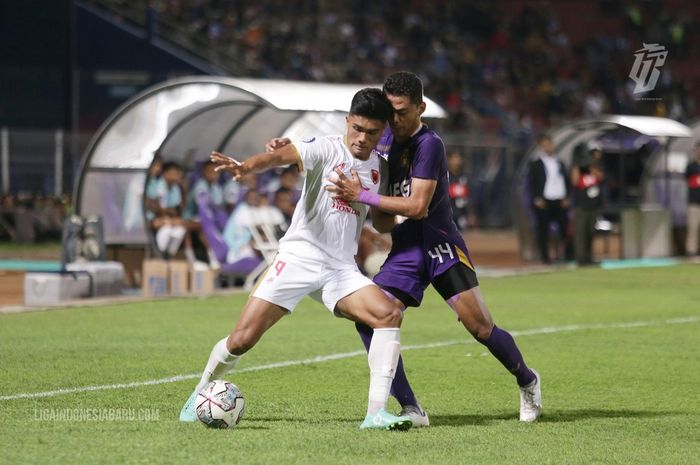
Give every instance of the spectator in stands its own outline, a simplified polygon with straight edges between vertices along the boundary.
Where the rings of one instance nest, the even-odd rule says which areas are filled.
[[[598,143],[592,142],[585,148],[583,153],[575,153],[571,175],[571,183],[573,192],[574,212],[574,253],[576,261],[580,265],[593,264],[593,242],[595,230],[595,224],[603,203],[602,186],[604,179],[601,148]]]
[[[223,232],[223,238],[228,248],[226,262],[231,263],[247,257],[254,257],[258,256],[253,244],[253,237],[248,225],[252,224],[251,215],[251,210],[259,207],[262,203],[262,195],[255,189],[248,189],[244,195],[243,199],[238,204],[233,211],[227,222]]]
[[[449,186],[449,194],[453,217],[455,224],[457,224],[461,231],[465,231],[470,222],[469,217],[469,208],[470,192],[467,175],[463,172],[463,155],[458,151],[452,151],[448,156]]]
[[[41,225],[40,238],[48,240],[60,240],[62,234],[63,224],[66,217],[66,210],[61,197],[50,197],[48,196],[43,199],[43,203],[39,204],[36,209],[37,219]]]
[[[197,199],[200,197],[206,197],[207,201],[212,208],[219,209],[224,209],[225,207],[222,187],[219,183],[220,174],[215,170],[215,166],[211,161],[207,160],[202,166],[201,171],[201,176],[190,189],[188,195],[187,208],[185,217],[189,219],[196,219],[198,215],[198,203]]]
[[[293,199],[293,192],[289,189],[284,187],[280,187],[275,193],[273,201],[273,206],[280,210],[284,216],[286,224],[290,224],[296,205]]]
[[[15,226],[15,219],[14,215],[15,209],[15,197],[9,194],[1,196],[0,205],[0,238],[5,239],[9,239],[10,241],[14,241],[16,237]]]
[[[267,193],[270,201],[274,202],[275,193],[282,188],[288,190],[292,195],[292,201],[295,206],[301,194],[301,189],[299,185],[300,174],[297,165],[290,165],[282,170],[279,175],[265,181],[263,190]],[[271,169],[270,173],[275,173]]]
[[[164,180],[162,176],[163,160],[159,155],[155,155],[149,169],[149,174],[146,185],[146,197],[145,195],[146,216],[149,222],[152,222],[159,213],[161,209],[160,200],[165,194],[167,188]]]
[[[530,162],[528,169],[528,187],[536,221],[536,236],[542,262],[546,264],[551,263],[549,251],[549,224],[553,222],[557,224],[560,241],[557,253],[558,258],[564,257],[568,237],[569,179],[566,168],[555,152],[553,143],[550,137],[542,134],[538,139],[538,148],[535,154],[536,158]]]
[[[223,189],[219,183],[220,173],[215,170],[215,165],[208,160],[201,166],[201,174],[189,191],[186,211],[184,216],[188,233],[196,236],[207,251],[209,265],[214,269],[218,269],[220,265],[216,256],[210,248],[206,237],[202,232],[201,224],[199,220],[199,209],[206,205],[211,211],[218,230],[223,230],[228,218],[224,201]],[[194,249],[185,247],[185,256],[191,262],[196,261]]]
[[[228,179],[225,184],[223,190],[224,202],[225,200],[227,211],[232,212],[239,203],[244,197],[248,190],[257,190],[258,180],[255,174],[248,174],[244,176],[237,182],[232,179]]]
[[[150,206],[155,217],[150,221],[152,230],[156,233],[156,245],[167,259],[175,256],[187,235],[186,225],[182,215],[184,208],[183,170],[176,162],[168,162],[162,164],[162,183],[158,183],[154,188],[155,192],[148,191]],[[149,197],[154,192],[156,197]],[[191,248],[191,243],[185,247]]]
[[[226,259],[227,263],[233,263],[247,257],[256,257],[260,256],[255,243],[252,229],[261,223],[280,224],[284,223],[283,215],[277,208],[265,204],[265,198],[256,189],[249,189],[242,200],[232,213],[223,232],[223,238],[228,248]]]
[[[691,256],[698,255],[699,247],[698,241],[700,240],[700,141],[695,143],[694,154],[695,159],[688,163],[685,173],[688,185],[687,229],[686,251],[687,255]]]

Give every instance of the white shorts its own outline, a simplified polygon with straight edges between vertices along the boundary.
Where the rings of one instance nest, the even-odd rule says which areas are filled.
[[[356,266],[348,264],[326,263],[315,260],[309,260],[284,252],[279,252],[271,265],[259,280],[251,295],[279,306],[291,312],[303,297],[307,295],[324,304],[333,313],[338,301],[365,286],[374,285],[372,281],[361,273]]]

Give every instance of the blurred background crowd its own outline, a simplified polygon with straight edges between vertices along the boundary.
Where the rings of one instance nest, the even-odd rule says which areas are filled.
[[[461,227],[512,227],[509,194],[516,168],[537,136],[567,119],[606,114],[662,115],[687,124],[698,113],[700,93],[700,3],[689,0],[510,0],[438,1],[297,0],[64,0],[36,9],[33,2],[19,3],[7,10],[2,34],[23,39],[9,53],[0,71],[1,79],[15,83],[14,90],[0,89],[0,137],[9,154],[7,166],[1,166],[3,194],[0,240],[56,238],[60,218],[66,215],[69,203],[64,193],[72,191],[84,150],[95,132],[121,104],[148,87],[179,75],[212,74],[261,78],[378,84],[391,72],[404,68],[416,72],[424,81],[427,95],[447,109],[448,119],[435,122],[447,145],[452,183],[450,189],[456,221]],[[642,97],[634,93],[629,73],[634,54],[646,44],[661,44],[669,51],[656,89]],[[244,182],[241,192],[257,190],[270,205],[276,204],[274,181],[258,178]],[[197,176],[201,167],[182,167],[184,214]],[[226,212],[232,212],[242,193],[234,201],[221,180]],[[38,42],[34,38],[39,30],[51,36]],[[20,21],[22,14],[32,18],[31,22]]]
[[[691,2],[635,1],[488,1],[460,2],[304,0],[300,1],[266,0],[246,2],[231,0],[154,0],[150,1],[94,0],[136,18],[148,18],[155,31],[176,31],[195,48],[207,47],[207,54],[240,76],[323,81],[378,83],[390,72],[397,69],[418,70],[433,98],[449,109],[451,129],[486,129],[510,138],[522,137],[567,118],[605,113],[626,114],[650,114],[682,120],[694,112],[697,101],[697,84],[688,79],[689,72],[695,72],[700,36],[697,15],[700,6]],[[665,73],[653,101],[634,99],[628,59],[644,43],[659,43],[672,50],[673,69]]]

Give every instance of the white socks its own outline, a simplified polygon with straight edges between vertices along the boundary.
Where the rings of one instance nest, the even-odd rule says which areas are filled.
[[[387,401],[397,365],[400,352],[400,332],[399,328],[375,328],[368,352],[368,361],[370,369],[370,375],[369,398],[367,414],[372,415],[381,409],[386,408]]]
[[[229,353],[226,344],[228,337],[224,337],[214,345],[201,379],[196,388],[196,392],[198,392],[211,381],[218,379],[222,376],[234,370],[241,357]]]
[[[156,232],[156,240],[159,250],[166,252],[172,257],[177,253],[186,233],[186,230],[184,226],[172,225],[164,225]]]
[[[208,249],[207,251],[208,255],[210,268],[214,270],[219,270],[221,267],[221,265],[212,249]]]
[[[400,352],[400,328],[377,328],[374,332],[368,353],[368,362],[370,370],[369,400],[367,414],[372,415],[381,409],[385,408],[396,369]],[[197,393],[211,381],[219,378],[233,370],[240,360],[240,356],[233,355],[228,351],[226,344],[228,336],[215,343],[199,383],[196,388]]]

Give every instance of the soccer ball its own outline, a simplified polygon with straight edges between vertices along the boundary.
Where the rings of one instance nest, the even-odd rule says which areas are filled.
[[[366,257],[364,264],[364,268],[367,275],[371,278],[373,277],[380,271],[381,267],[386,260],[388,256],[388,251],[378,251],[372,253]]]
[[[198,393],[195,404],[196,412],[198,419],[208,427],[217,428],[227,428],[232,427],[238,424],[243,415],[245,402],[243,395],[239,388],[233,384],[224,380],[215,380],[208,384]]]

